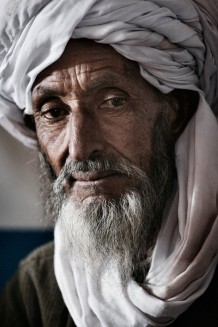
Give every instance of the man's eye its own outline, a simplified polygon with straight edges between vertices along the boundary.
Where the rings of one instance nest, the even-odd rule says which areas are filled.
[[[120,107],[126,104],[126,98],[124,97],[115,97],[108,99],[103,102],[99,107],[101,109],[111,109]]]
[[[45,116],[43,117],[49,120],[57,120],[63,118],[68,115],[68,111],[66,109],[58,108],[53,108],[48,110],[47,110],[44,112],[42,112],[42,116]]]

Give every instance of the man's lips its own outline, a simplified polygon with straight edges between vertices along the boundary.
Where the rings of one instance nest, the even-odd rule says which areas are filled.
[[[121,177],[122,176],[120,173],[112,171],[103,171],[101,172],[97,171],[94,171],[90,172],[86,172],[74,173],[72,177],[71,175],[72,180],[70,180],[74,183],[79,182],[83,182],[87,183],[90,182],[95,182],[112,177],[119,176]]]
[[[125,192],[126,188],[131,184],[127,181],[128,177],[124,174],[115,170],[111,171],[100,171],[76,172],[78,173],[73,172],[66,180],[65,187],[66,193],[74,197],[74,196],[82,201],[87,198],[99,196],[114,198],[118,197]]]

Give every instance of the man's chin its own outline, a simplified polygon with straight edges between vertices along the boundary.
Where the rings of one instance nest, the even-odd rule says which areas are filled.
[[[82,205],[87,206],[94,204],[93,205],[101,202],[108,201],[114,202],[118,201],[119,198],[112,195],[104,194],[100,194],[102,195],[89,195],[85,197],[79,199],[75,198],[74,199],[74,200],[78,205]]]
[[[105,190],[97,188],[95,189],[88,189],[75,192],[71,192],[68,196],[68,198],[75,202],[77,204],[90,204],[95,202],[108,201],[116,202],[119,201],[122,196],[122,195],[126,193],[126,190],[115,190],[117,189],[111,190]]]

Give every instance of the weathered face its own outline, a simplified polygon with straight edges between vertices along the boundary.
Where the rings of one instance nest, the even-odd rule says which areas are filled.
[[[155,91],[140,75],[139,69],[135,62],[126,59],[109,46],[87,41],[79,41],[71,40],[60,59],[42,72],[38,77],[34,85],[32,93],[32,100],[37,133],[40,146],[57,176],[63,167],[67,160],[83,162],[92,158],[108,156],[117,159],[124,158],[133,164],[149,174],[153,132],[163,105],[161,99]],[[120,174],[109,171],[105,173],[98,172],[80,173],[75,175],[69,188],[72,196],[80,201],[98,196],[116,198],[126,190],[130,181]],[[131,185],[137,187],[139,181],[132,180]]]
[[[41,73],[34,84],[32,92],[32,100],[39,145],[49,164],[48,172],[51,166],[57,178],[47,181],[43,169],[44,188],[49,188],[46,197],[46,208],[63,233],[66,248],[77,262],[84,261],[96,277],[102,273],[103,266],[105,270],[116,261],[123,283],[133,276],[138,280],[143,280],[149,264],[147,258],[154,243],[160,226],[163,209],[167,198],[172,189],[174,174],[173,145],[171,126],[174,121],[174,111],[169,99],[165,104],[157,91],[141,77],[138,65],[134,62],[126,59],[109,46],[97,44],[92,41],[82,40],[71,40],[60,59]],[[144,265],[140,264],[143,259]]]

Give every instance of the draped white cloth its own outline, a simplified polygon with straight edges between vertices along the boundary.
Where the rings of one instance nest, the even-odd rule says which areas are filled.
[[[102,293],[97,287],[94,281],[85,270],[77,270],[73,264],[73,259],[64,252],[61,232],[58,223],[55,232],[55,273],[62,295],[71,315],[78,326],[163,326],[170,323],[191,305],[193,301],[203,293],[211,281],[218,259],[218,129],[216,115],[218,111],[218,63],[218,0],[154,0],[150,1],[142,0],[29,0],[9,1],[3,0],[0,6],[0,43],[0,123],[25,144],[31,146],[35,144],[35,136],[28,133],[23,124],[21,109],[25,109],[25,113],[31,114],[31,88],[36,77],[42,70],[60,57],[67,43],[70,38],[89,38],[98,42],[111,44],[122,55],[139,63],[142,76],[161,91],[167,93],[176,88],[194,90],[199,93],[199,104],[196,113],[177,142],[175,150],[178,179],[178,188],[170,207],[166,208],[163,222],[152,257],[151,266],[147,277],[143,285],[138,285],[132,279],[122,293],[116,269],[111,273],[111,280],[116,282],[109,284],[102,282]]]

